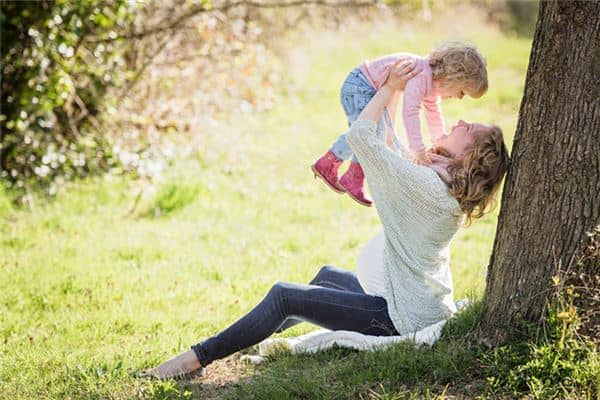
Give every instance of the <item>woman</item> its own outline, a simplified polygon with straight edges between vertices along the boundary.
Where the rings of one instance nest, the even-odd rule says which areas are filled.
[[[307,321],[331,330],[349,330],[371,335],[397,335],[413,332],[446,318],[455,311],[452,296],[452,284],[449,266],[449,244],[465,217],[467,221],[480,217],[491,202],[508,165],[508,154],[499,128],[480,124],[469,124],[461,121],[453,127],[451,133],[438,140],[430,153],[433,163],[429,166],[414,165],[405,149],[391,150],[377,131],[377,122],[385,106],[396,91],[403,89],[407,81],[418,73],[414,61],[403,61],[390,75],[387,82],[366,106],[348,132],[347,140],[362,166],[383,227],[384,240],[378,251],[379,257],[359,263],[357,274],[332,267],[323,267],[309,285],[276,283],[262,301],[245,316],[217,335],[195,345],[190,349],[143,374],[164,379],[184,376],[201,370],[213,361],[258,343],[276,332],[280,332],[302,321]]]

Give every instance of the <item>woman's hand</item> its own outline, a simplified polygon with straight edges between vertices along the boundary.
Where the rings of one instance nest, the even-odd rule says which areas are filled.
[[[412,58],[405,58],[397,61],[392,68],[384,85],[384,86],[388,86],[392,89],[396,91],[402,91],[406,85],[407,82],[421,72],[422,68],[417,66],[416,60]]]
[[[429,155],[426,151],[421,151],[423,152],[418,152],[413,155],[413,160],[412,158],[413,163],[417,164],[418,165],[429,165],[433,162],[432,161]]]

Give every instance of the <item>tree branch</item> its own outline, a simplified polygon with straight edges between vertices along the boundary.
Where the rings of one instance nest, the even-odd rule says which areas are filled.
[[[226,4],[219,7],[212,7],[200,6],[194,7],[174,20],[165,25],[153,27],[144,31],[120,35],[111,38],[107,37],[103,38],[90,40],[89,43],[102,43],[111,42],[119,40],[138,39],[177,28],[186,21],[196,15],[203,13],[219,11],[225,11],[237,7],[244,6],[252,8],[286,8],[307,5],[315,5],[325,7],[343,7],[347,8],[356,7],[372,7],[380,3],[378,0],[373,0],[359,1],[354,0],[337,2],[322,0],[296,0],[279,3],[263,3],[259,2],[242,0]]]
[[[171,31],[169,36],[162,41],[152,55],[147,59],[142,66],[136,73],[134,77],[127,83],[124,89],[122,89],[118,97],[120,102],[131,90],[135,86],[145,70],[152,62],[161,52],[165,48],[174,32],[175,31]]]

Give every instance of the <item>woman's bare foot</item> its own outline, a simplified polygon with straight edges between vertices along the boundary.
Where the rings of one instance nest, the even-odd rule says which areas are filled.
[[[160,379],[170,379],[190,377],[191,376],[201,372],[202,367],[193,350],[189,350],[175,357],[174,357],[154,368],[143,371],[139,376],[147,376]]]

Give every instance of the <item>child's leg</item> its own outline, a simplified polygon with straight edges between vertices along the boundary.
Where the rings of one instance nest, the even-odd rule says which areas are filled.
[[[358,162],[346,140],[346,134],[340,136],[333,145],[331,150],[333,154],[345,160],[352,157],[352,162],[349,168],[339,180],[337,186],[348,194],[349,196],[360,204],[366,206],[371,206],[372,202],[364,193],[363,189],[364,175]],[[342,88],[340,99],[348,120],[349,127],[355,122],[359,115],[376,93],[375,89],[371,87],[367,80],[359,69],[355,69],[349,76]]]
[[[359,163],[359,161],[353,154],[353,158],[349,168],[339,180],[339,186],[344,189],[349,196],[359,204],[369,207],[372,205],[372,201],[366,194],[364,188],[364,173]],[[391,121],[387,107],[384,110],[384,115],[382,115],[377,124],[377,134],[382,140],[386,140],[387,125],[391,125]]]
[[[359,69],[355,69],[349,74],[341,88],[340,95],[340,100],[348,121],[349,128],[364,108],[375,94],[376,90],[370,85],[362,73]],[[347,142],[345,132],[332,144],[331,150],[335,156],[345,161],[354,155]]]
[[[353,155],[350,147],[347,142],[346,134],[343,134],[334,142],[330,149],[313,164],[311,168],[315,176],[320,178],[330,188],[336,192],[340,193],[344,193],[345,189],[340,186],[338,180],[338,171],[343,161],[349,159]],[[350,73],[342,86],[340,94],[341,102],[347,117],[349,126],[355,120],[360,112],[375,94],[375,90],[371,88],[359,70],[355,69]]]
[[[347,160],[353,156],[352,151],[347,143],[346,134],[341,134],[338,138],[332,145],[330,150],[338,159],[343,160]]]

